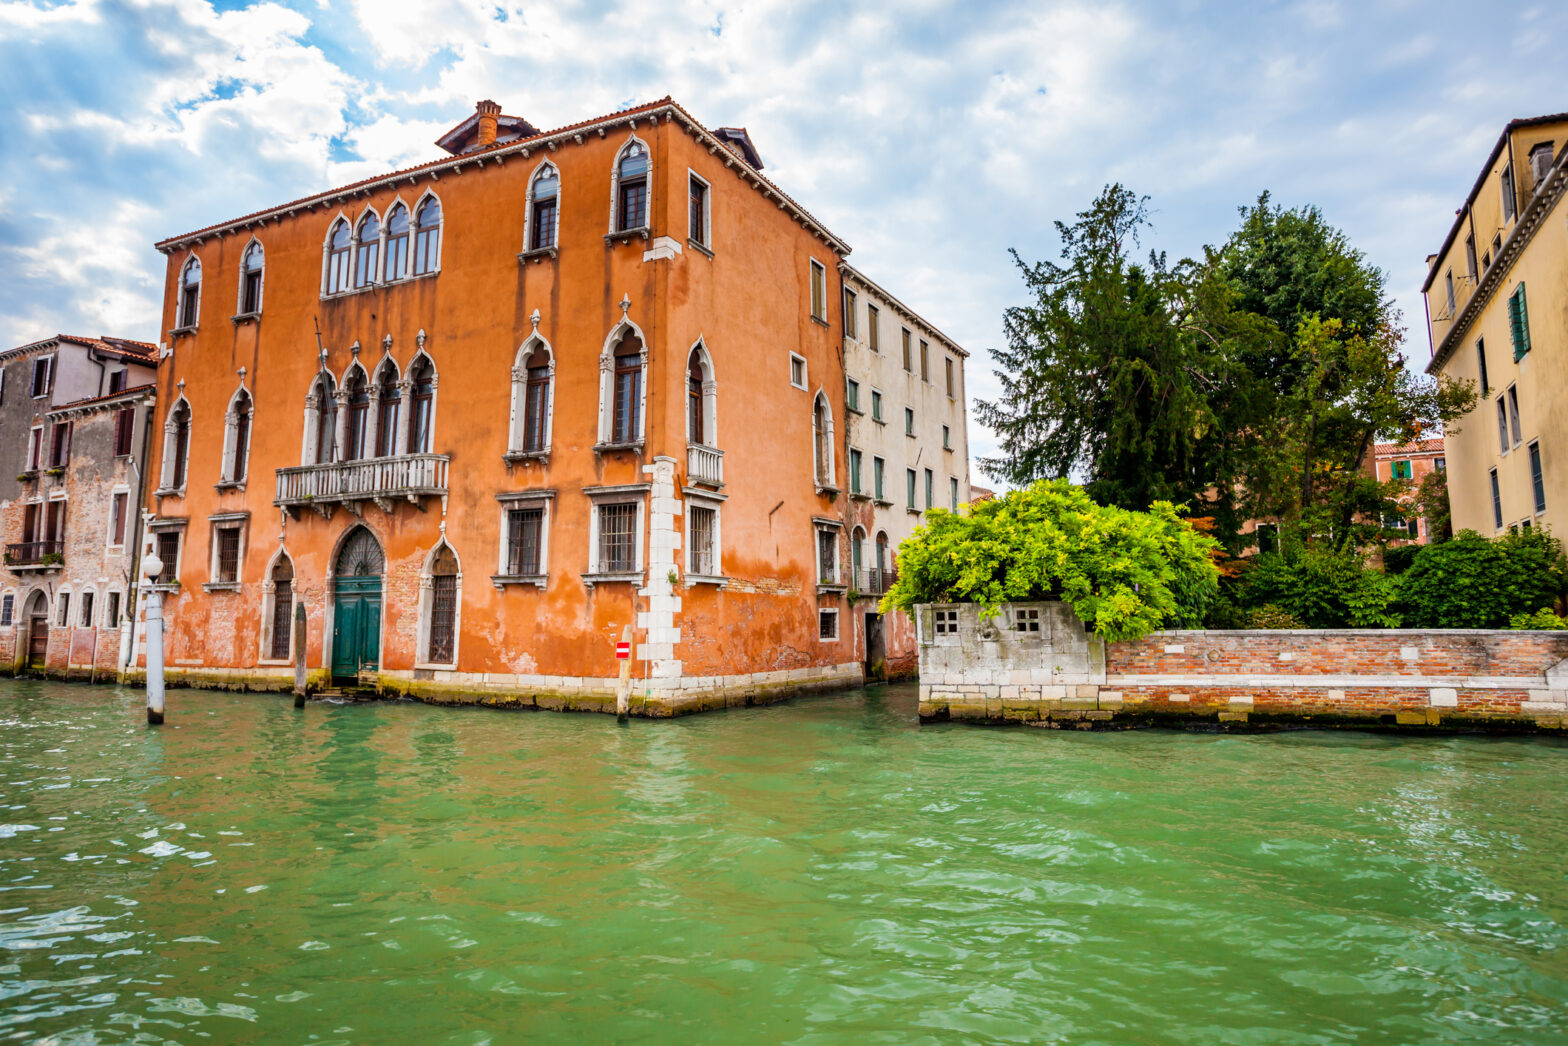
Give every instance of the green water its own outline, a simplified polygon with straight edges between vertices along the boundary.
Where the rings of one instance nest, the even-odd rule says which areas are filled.
[[[801,1043],[1038,1042],[1107,1043],[1568,1042],[1568,746],[1546,740],[1433,739],[1334,733],[1232,736],[1147,732],[1098,734],[916,725],[913,689],[888,688],[625,728],[602,716],[434,709],[410,704],[292,707],[287,698],[171,691],[167,727],[146,729],[138,692],[23,682],[0,684],[0,982],[0,1040],[63,1042],[764,1042]]]

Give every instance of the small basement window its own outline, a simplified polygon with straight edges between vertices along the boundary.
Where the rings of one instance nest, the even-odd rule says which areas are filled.
[[[959,630],[958,619],[959,615],[957,609],[937,609],[935,613],[935,635],[956,635]]]
[[[1014,610],[1014,631],[1037,634],[1041,631],[1040,622],[1040,610],[1036,608],[1019,608]]]

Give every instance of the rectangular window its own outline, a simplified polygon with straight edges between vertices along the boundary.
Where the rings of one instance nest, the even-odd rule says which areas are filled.
[[[924,481],[925,509],[928,510],[932,508],[934,503],[934,472],[930,469],[924,469]]]
[[[56,422],[52,427],[51,439],[50,468],[59,468],[65,466],[69,460],[72,424],[68,422]]]
[[[616,368],[614,374],[614,395],[611,439],[613,443],[631,443],[640,439],[641,371],[640,357],[634,354],[616,356]]]
[[[553,196],[534,201],[532,220],[532,240],[530,247],[534,250],[545,250],[556,246],[558,197]]]
[[[1509,403],[1512,445],[1516,447],[1522,442],[1521,431],[1521,423],[1516,385],[1510,385],[1507,391],[1507,396]]]
[[[47,503],[45,514],[45,527],[44,540],[51,544],[62,543],[64,538],[64,524],[66,516],[67,502],[62,499],[55,499]],[[58,551],[52,549],[48,551]]]
[[[1506,401],[1504,396],[1500,395],[1496,402],[1498,432],[1501,452],[1506,453],[1510,448]]]
[[[1494,529],[1499,530],[1503,529],[1503,516],[1499,480],[1497,468],[1492,468],[1489,472],[1494,521]]]
[[[1541,453],[1538,441],[1529,444],[1529,458],[1532,482],[1535,512],[1540,513],[1546,511],[1546,501]]]
[[[13,624],[14,604],[14,595],[10,594],[5,594],[0,600],[0,626],[9,626]]]
[[[851,493],[858,494],[862,492],[861,477],[862,451],[852,448],[849,453],[850,487]]]
[[[843,325],[844,333],[847,338],[857,338],[857,296],[854,291],[846,287],[843,293]]]
[[[796,354],[790,353],[790,382],[792,386],[802,389],[807,388],[807,374],[806,359]]]
[[[838,611],[834,609],[819,609],[819,640],[834,641],[838,639]]]
[[[126,407],[116,411],[115,421],[114,452],[115,456],[129,456],[132,451],[132,442],[134,427],[134,408]]]
[[[1482,397],[1489,395],[1490,389],[1488,376],[1487,363],[1484,339],[1478,339],[1476,346],[1480,387]]]
[[[874,497],[879,501],[885,501],[885,461],[880,457],[873,457],[873,481]]]
[[[951,510],[956,514],[959,510],[959,501],[960,493],[959,482],[956,477],[950,477],[950,492]]]
[[[36,399],[47,395],[51,389],[54,360],[54,356],[45,356],[34,359],[32,363],[31,386],[31,396]]]
[[[623,180],[620,185],[620,218],[619,231],[626,231],[638,229],[647,225],[648,186],[645,177],[635,181]]]
[[[226,526],[216,529],[216,557],[213,581],[222,584],[231,584],[239,581],[240,542],[241,535],[239,527]]]
[[[905,407],[905,432],[907,436],[915,436],[914,423],[914,409]]]
[[[1477,276],[1477,259],[1475,239],[1473,234],[1466,237],[1465,246],[1466,258],[1468,274],[1473,281]]]
[[[942,427],[942,445],[944,450],[951,450],[950,433],[950,427],[945,424]]]
[[[1398,480],[1408,480],[1412,478],[1412,463],[1408,460],[1397,460],[1392,462],[1391,474],[1393,479]]]
[[[1450,317],[1455,309],[1456,305],[1454,281],[1451,269],[1445,272],[1445,280],[1447,307]]]
[[[846,379],[846,406],[848,410],[859,412],[860,407],[859,398],[859,383],[852,379]]]
[[[945,373],[946,395],[950,398],[956,397],[956,389],[955,366],[954,361],[952,357],[944,357],[945,369]]]
[[[901,329],[903,358],[903,369],[907,372],[913,372],[912,341],[911,332],[907,329]]]
[[[626,573],[636,570],[636,523],[638,507],[635,503],[599,505],[599,529],[598,570],[604,573]]]
[[[537,576],[543,574],[541,559],[544,509],[536,507],[508,510],[507,549],[506,573],[511,576]]]
[[[810,304],[812,317],[826,322],[826,274],[824,266],[813,258],[810,262]]]
[[[37,541],[41,540],[38,529],[39,523],[40,503],[34,502],[26,505],[24,511],[22,538],[23,544],[32,544]]]
[[[1520,282],[1508,301],[1508,312],[1514,356],[1516,362],[1530,351],[1530,335],[1526,299],[1525,284]]]
[[[431,578],[430,621],[426,662],[438,664],[453,664],[455,660],[456,624],[458,593],[456,573],[435,573]]]
[[[917,486],[917,474],[915,469],[906,469],[906,507],[910,510],[916,510],[917,506],[916,498]]]
[[[123,546],[125,541],[128,506],[128,492],[115,492],[111,498],[111,509],[109,533],[109,546]]]
[[[1434,458],[1434,469],[1440,472],[1446,471],[1446,459],[1442,457]]]
[[[156,542],[157,557],[163,566],[157,580],[159,585],[169,585],[174,583],[178,576],[178,559],[180,543],[180,533],[176,530],[165,530],[157,533]]]
[[[929,347],[927,342],[923,338],[920,342],[920,374],[923,381],[929,382]]]
[[[94,623],[93,615],[95,594],[91,591],[86,591],[82,596],[79,620],[80,627],[89,628],[93,627]]]
[[[122,369],[110,374],[109,389],[109,393],[113,394],[125,391],[128,374],[128,370]]]
[[[882,411],[882,393],[878,390],[872,390],[872,419],[879,422],[883,420]]]
[[[107,597],[105,619],[105,627],[114,628],[120,624],[120,605],[121,597],[119,591],[110,591]]]
[[[939,609],[934,612],[934,630],[937,635],[955,635],[959,633],[958,610],[949,610]]]
[[[27,471],[35,471],[39,469],[41,464],[43,431],[41,427],[35,427],[30,430]]]
[[[717,552],[717,509],[705,506],[693,505],[688,507],[690,533],[687,566],[688,573],[708,577],[720,576]]]
[[[694,242],[704,247],[709,247],[708,222],[708,185],[693,174],[689,179],[689,238]]]
[[[1504,222],[1512,220],[1516,214],[1516,200],[1513,171],[1510,165],[1505,167],[1501,175],[1500,184]]]
[[[69,624],[70,593],[61,593],[58,597],[57,615],[56,624],[59,627],[67,627]]]
[[[868,346],[872,352],[880,353],[879,322],[880,313],[876,306],[868,304],[867,311],[867,330]]]
[[[836,584],[838,579],[837,531],[829,528],[821,528],[817,530],[818,548],[819,584]]]

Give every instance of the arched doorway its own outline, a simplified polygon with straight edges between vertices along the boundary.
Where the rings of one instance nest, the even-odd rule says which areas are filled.
[[[48,598],[42,590],[35,590],[28,599],[23,617],[27,630],[25,663],[24,667],[29,670],[41,670],[45,669],[49,636],[48,613],[49,609]]]
[[[384,559],[381,547],[368,528],[359,525],[348,535],[340,549],[334,567],[334,598],[332,672],[334,681],[356,681],[362,671],[378,669]]]

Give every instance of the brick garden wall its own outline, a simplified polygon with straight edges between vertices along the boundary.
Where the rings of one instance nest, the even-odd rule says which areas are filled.
[[[920,607],[921,717],[1079,727],[1107,724],[1355,725],[1503,729],[1562,729],[1568,709],[1568,632],[1451,630],[1233,631],[1168,631],[1121,644],[1104,644],[1101,663],[1089,653],[1099,646],[1059,604],[1031,604],[1049,624],[1042,635],[1017,632],[1013,606],[987,624],[973,607]],[[957,622],[937,633],[937,610],[957,611]]]

